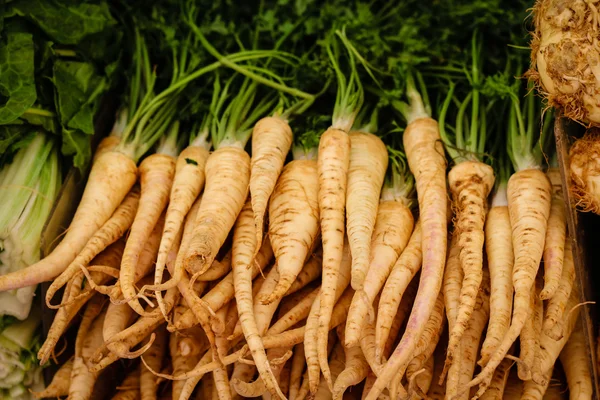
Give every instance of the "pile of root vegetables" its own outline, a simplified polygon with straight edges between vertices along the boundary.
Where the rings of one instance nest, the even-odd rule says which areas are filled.
[[[592,399],[592,379],[580,314],[581,306],[560,178],[549,137],[552,116],[522,79],[526,55],[512,54],[498,61],[484,45],[498,38],[487,32],[468,33],[463,52],[441,61],[456,50],[453,46],[408,47],[409,38],[390,37],[401,19],[418,35],[436,27],[436,20],[411,20],[406,12],[424,13],[420,5],[385,5],[379,14],[360,5],[366,37],[332,3],[318,15],[347,23],[338,29],[327,29],[308,45],[285,44],[285,40],[260,41],[257,34],[247,49],[231,36],[215,39],[192,2],[184,2],[183,24],[190,30],[185,40],[170,40],[169,73],[155,74],[146,28],[136,31],[128,92],[112,132],[96,148],[83,197],[65,235],[51,254],[28,268],[0,277],[2,292],[50,280],[44,303],[57,312],[37,357],[43,365],[53,359],[71,326],[75,335],[66,347],[74,355],[61,365],[51,384],[36,397],[139,399],[328,398],[395,399]],[[402,50],[422,61],[412,63],[389,55]],[[264,18],[282,18],[285,7],[278,3]],[[315,24],[299,25],[300,34],[314,35]],[[310,76],[323,78],[315,91]],[[310,62],[297,55],[310,49]]]

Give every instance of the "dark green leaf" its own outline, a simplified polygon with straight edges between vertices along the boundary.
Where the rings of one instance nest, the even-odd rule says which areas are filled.
[[[0,125],[0,168],[8,163],[12,162],[13,157],[19,149],[27,146],[36,133],[31,128],[25,124],[14,124],[10,125]]]
[[[57,121],[54,117],[41,115],[31,112],[27,112],[22,115],[20,119],[30,124],[43,127],[45,131],[54,133],[58,133]]]
[[[106,83],[104,79],[96,74],[92,65],[84,62],[58,60],[54,65],[54,73],[53,80],[56,90],[60,121],[63,127],[82,130],[86,134],[93,134],[94,130],[93,121],[94,114],[99,96],[104,90]]]
[[[73,156],[73,165],[80,169],[84,169],[91,158],[91,150],[89,136],[79,130],[63,128],[62,131],[63,138],[61,150],[64,155]]]
[[[34,71],[34,47],[32,35],[27,33],[9,32],[6,37],[6,40],[0,43],[0,124],[8,124],[20,117],[27,109],[33,105],[36,100],[36,93]]]
[[[68,45],[77,44],[88,35],[103,31],[116,23],[110,13],[107,3],[93,4],[83,2],[79,3],[71,1],[59,0],[18,0],[13,2],[12,6],[19,14],[32,20],[49,36],[58,43]]]

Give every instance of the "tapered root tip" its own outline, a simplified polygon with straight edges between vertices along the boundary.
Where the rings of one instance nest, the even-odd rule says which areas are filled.
[[[363,274],[352,274],[351,281],[351,288],[357,292],[363,290],[365,277]]]
[[[262,305],[268,305],[283,298],[290,287],[292,283],[291,280],[289,283],[287,279],[281,279],[284,277],[280,277],[280,279],[273,291],[269,294],[263,296],[259,299]]]

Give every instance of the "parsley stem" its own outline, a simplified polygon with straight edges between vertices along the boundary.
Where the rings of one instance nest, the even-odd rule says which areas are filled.
[[[24,115],[35,115],[45,117],[53,118],[55,115],[53,112],[43,109],[31,107],[25,111]]]

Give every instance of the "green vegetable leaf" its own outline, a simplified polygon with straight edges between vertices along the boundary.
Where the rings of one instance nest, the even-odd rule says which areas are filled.
[[[110,13],[107,3],[94,4],[64,0],[18,0],[13,2],[12,7],[18,14],[26,17],[34,22],[55,41],[61,44],[70,45],[77,44],[88,35],[103,31],[112,25],[116,24]]]
[[[10,125],[0,125],[0,168],[12,161],[13,157],[18,150],[27,146],[35,135],[29,126],[22,124],[14,124]]]
[[[7,33],[6,40],[0,44],[0,124],[7,124],[12,122],[21,116],[27,109],[33,105],[36,100],[36,91],[34,73],[34,46],[32,34],[27,33],[11,32]]]
[[[61,124],[66,127],[82,130],[86,134],[93,134],[94,131],[93,120],[96,102],[99,96],[103,91],[106,84],[105,80],[96,74],[92,65],[88,63],[80,62],[58,60],[54,65],[54,72],[53,81],[56,88],[57,100],[59,111]]]
[[[86,167],[91,157],[91,150],[88,135],[79,130],[64,128],[62,129],[63,139],[61,150],[64,155],[73,155],[73,163],[75,167],[82,169]]]
[[[105,90],[107,86],[106,80],[97,74],[91,64],[83,62],[57,60],[54,65],[53,72],[53,80],[56,90],[56,102],[58,106],[59,120],[62,126],[63,141],[62,150],[65,155],[74,155],[74,165],[79,168],[84,168],[91,156],[89,140],[86,136],[94,134],[94,116],[101,95]]]

